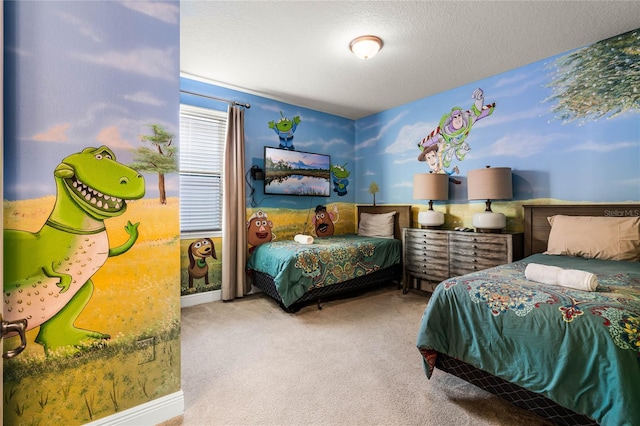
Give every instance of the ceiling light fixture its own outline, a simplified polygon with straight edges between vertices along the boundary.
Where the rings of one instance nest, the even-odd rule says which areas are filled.
[[[367,59],[372,57],[376,55],[378,51],[382,48],[383,44],[382,40],[378,37],[370,35],[358,37],[351,41],[350,46],[350,50],[357,56],[362,59]]]

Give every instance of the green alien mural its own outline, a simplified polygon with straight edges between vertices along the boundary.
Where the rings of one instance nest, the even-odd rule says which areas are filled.
[[[343,165],[331,165],[331,172],[333,176],[332,181],[334,186],[333,191],[337,193],[338,196],[343,196],[347,194],[348,179],[350,172],[346,168],[346,163]]]
[[[105,263],[109,257],[121,255],[130,249],[138,238],[138,224],[128,222],[125,228],[129,238],[122,246],[110,248],[104,220],[124,214],[127,200],[141,199],[145,193],[145,179],[136,171],[116,161],[114,153],[106,146],[98,148],[86,148],[63,159],[54,172],[57,194],[54,207],[42,228],[35,233],[19,230],[8,229],[4,231],[4,286],[5,320],[12,321],[26,318],[28,323],[27,330],[41,327],[35,341],[44,346],[45,354],[64,346],[75,346],[110,338],[108,334],[77,328],[73,324],[92,296],[93,286],[91,278]]]
[[[279,147],[284,149],[295,150],[293,142],[294,133],[298,125],[301,121],[300,116],[294,116],[292,120],[285,117],[282,111],[280,111],[281,117],[277,122],[269,121],[268,125],[270,129],[273,129],[278,136],[280,141]]]

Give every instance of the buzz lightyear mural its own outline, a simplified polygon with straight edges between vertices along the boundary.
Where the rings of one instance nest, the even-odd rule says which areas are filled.
[[[450,112],[443,115],[437,127],[417,144],[421,152],[418,156],[418,161],[427,162],[432,172],[437,173],[445,173],[449,175],[461,173],[456,165],[451,168],[454,158],[462,162],[471,148],[466,140],[475,122],[492,114],[495,108],[495,103],[484,105],[484,92],[480,87],[471,94],[474,102],[468,111],[456,106],[452,108]]]

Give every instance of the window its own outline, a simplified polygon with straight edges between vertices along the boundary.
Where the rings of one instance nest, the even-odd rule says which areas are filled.
[[[226,130],[227,113],[218,111],[185,105],[180,105],[180,225],[181,233],[210,233],[222,230],[223,161]]]

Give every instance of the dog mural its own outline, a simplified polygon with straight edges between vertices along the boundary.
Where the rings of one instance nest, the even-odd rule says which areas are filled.
[[[208,272],[209,268],[205,260],[210,255],[213,259],[217,259],[215,247],[211,238],[203,238],[203,239],[197,240],[191,243],[188,248],[189,265],[188,270],[188,287],[193,289],[193,280],[196,279],[204,278],[205,282],[205,286],[209,284],[209,279]]]

